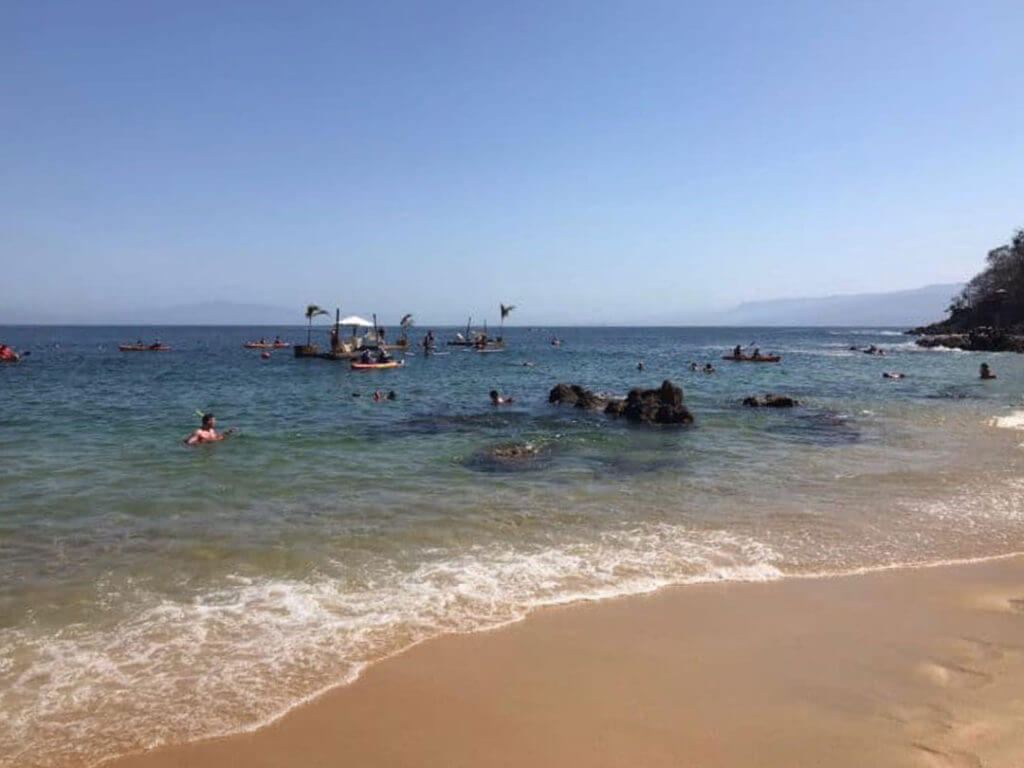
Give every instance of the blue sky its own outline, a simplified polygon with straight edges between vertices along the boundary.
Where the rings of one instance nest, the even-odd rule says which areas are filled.
[[[57,306],[86,318],[97,311],[224,299],[298,307],[310,301],[383,316],[408,311],[434,323],[495,314],[498,300],[520,304],[518,322],[628,322],[764,298],[899,289],[966,279],[980,267],[985,253],[1024,223],[1024,106],[1019,38],[1024,8],[1019,2],[719,2],[288,3],[0,2],[0,258],[6,307]]]

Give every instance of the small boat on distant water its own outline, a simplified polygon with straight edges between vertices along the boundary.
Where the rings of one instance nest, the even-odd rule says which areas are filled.
[[[448,341],[447,345],[473,348],[479,350],[490,348],[498,349],[503,347],[503,338],[500,336],[496,338],[490,337],[487,330],[486,321],[483,330],[471,330],[472,317],[467,322],[465,333],[457,332],[454,338]]]
[[[119,344],[118,347],[121,352],[135,351],[167,351],[171,349],[170,345],[166,345],[156,341],[155,343],[148,345],[139,343],[133,344]]]
[[[272,342],[268,342],[263,340],[255,341],[247,341],[242,345],[248,349],[275,349],[288,348],[292,347],[291,343],[276,339]]]
[[[0,363],[16,363],[20,361],[21,357],[14,349],[6,345],[0,344]]]

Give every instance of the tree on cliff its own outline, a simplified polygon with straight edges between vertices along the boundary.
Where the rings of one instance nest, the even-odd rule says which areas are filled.
[[[963,331],[982,326],[991,326],[1008,328],[1024,326],[1024,229],[1018,229],[1009,244],[993,249],[988,253],[985,268],[971,280],[953,300],[948,309],[950,316],[946,321],[935,324],[935,331]]]

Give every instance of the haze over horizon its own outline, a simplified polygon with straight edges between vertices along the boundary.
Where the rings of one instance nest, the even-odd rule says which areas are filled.
[[[237,3],[134,6],[96,1],[54,8],[19,2],[5,5],[0,80],[7,116],[0,126],[6,182],[0,190],[0,312],[59,311],[73,317],[224,300],[290,308],[313,302],[389,317],[409,310],[435,321],[457,323],[503,302],[518,304],[517,324],[592,322],[714,311],[761,299],[883,292],[966,281],[1020,224],[1024,192],[1014,183],[1024,158],[1017,36],[1024,13],[1017,3],[902,3],[882,9],[855,4],[765,3],[608,5],[519,3],[495,7],[459,3],[311,4],[286,8]]]

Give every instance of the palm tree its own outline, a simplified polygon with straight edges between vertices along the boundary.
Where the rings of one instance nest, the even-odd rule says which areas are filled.
[[[515,305],[505,305],[502,303],[500,303],[500,315],[501,319],[500,324],[500,330],[499,332],[503,334],[503,324],[504,320],[508,314],[516,308]]]
[[[328,313],[317,305],[311,304],[306,307],[304,314],[308,321],[307,334],[307,346],[310,346],[311,342],[311,328],[312,320],[315,316],[322,315],[327,315]]]

